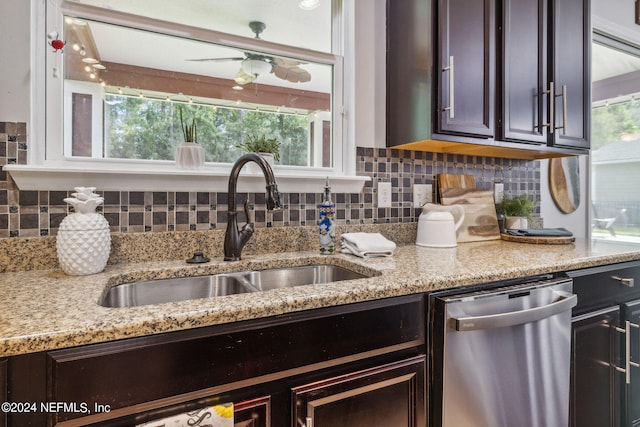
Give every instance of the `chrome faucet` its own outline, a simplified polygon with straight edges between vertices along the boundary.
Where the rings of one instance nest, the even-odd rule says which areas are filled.
[[[238,229],[236,205],[237,193],[237,183],[241,169],[248,162],[253,161],[259,165],[264,175],[266,183],[267,205],[267,210],[271,211],[278,210],[282,208],[273,170],[265,160],[260,156],[254,153],[248,153],[239,158],[233,166],[229,177],[228,198],[228,210],[227,225],[224,243],[224,261],[237,261],[241,259],[241,252],[243,247],[251,237],[254,231],[254,224],[250,216],[249,204],[248,200],[245,202],[244,207],[247,222],[240,230]]]

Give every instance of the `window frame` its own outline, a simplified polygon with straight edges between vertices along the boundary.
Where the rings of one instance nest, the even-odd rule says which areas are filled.
[[[68,157],[64,155],[63,116],[62,106],[64,94],[62,72],[59,68],[63,61],[46,44],[36,42],[45,39],[52,27],[62,28],[64,14],[127,26],[135,24],[135,28],[202,41],[222,44],[240,49],[255,50],[278,56],[292,57],[334,66],[332,103],[333,129],[333,167],[274,166],[274,171],[279,181],[285,184],[281,191],[302,191],[323,181],[328,176],[332,178],[338,191],[359,192],[368,177],[356,177],[355,172],[355,143],[349,138],[351,125],[346,105],[353,101],[353,95],[344,86],[353,63],[345,64],[345,59],[352,45],[353,29],[343,27],[346,21],[353,22],[353,5],[351,1],[333,0],[334,6],[342,7],[342,17],[334,17],[334,54],[312,51],[296,47],[193,27],[61,0],[59,8],[46,7],[45,1],[37,1],[32,18],[32,26],[35,36],[32,41],[33,90],[28,165],[11,165],[7,167],[20,189],[68,189],[78,185],[96,185],[99,189],[138,190],[153,190],[159,187],[168,190],[184,190],[184,185],[190,185],[197,191],[225,191],[231,164],[207,163],[203,169],[195,171],[181,171],[173,166],[173,162],[165,161]],[[127,176],[126,180],[118,179],[117,175]],[[207,180],[197,179],[207,175]],[[257,183],[256,179],[245,179]],[[201,181],[208,181],[205,186]]]

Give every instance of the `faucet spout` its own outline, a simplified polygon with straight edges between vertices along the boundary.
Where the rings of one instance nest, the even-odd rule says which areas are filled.
[[[237,184],[240,172],[243,166],[247,163],[252,161],[259,165],[266,182],[266,203],[268,211],[278,210],[282,208],[275,178],[273,171],[269,164],[260,156],[254,153],[248,153],[239,158],[233,166],[229,177],[227,226],[224,243],[224,261],[237,261],[241,259],[241,250],[251,237],[254,231],[254,223],[249,217],[249,212],[248,203],[245,203],[244,209],[247,219],[247,223],[238,230],[237,215]]]

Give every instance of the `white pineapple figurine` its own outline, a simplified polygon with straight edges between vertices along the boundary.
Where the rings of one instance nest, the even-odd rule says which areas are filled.
[[[65,202],[73,206],[75,212],[66,216],[61,223],[57,235],[56,244],[58,259],[62,270],[68,275],[86,275],[101,272],[105,267],[110,254],[111,240],[108,222],[101,213],[94,212],[96,208],[104,202],[104,198],[94,193],[95,187],[75,187],[75,191],[70,198],[64,198]]]

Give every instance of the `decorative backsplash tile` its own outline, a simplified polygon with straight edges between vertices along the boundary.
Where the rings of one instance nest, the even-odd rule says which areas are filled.
[[[359,194],[335,193],[337,225],[415,222],[421,210],[413,207],[413,184],[432,183],[438,173],[470,174],[475,177],[478,189],[491,189],[494,182],[503,182],[506,195],[528,194],[536,200],[539,213],[540,187],[540,161],[519,160],[390,149],[357,147],[357,175],[364,175],[372,178]],[[195,192],[145,192],[111,191],[101,192],[105,199],[103,210],[113,232],[128,233],[224,229],[226,225],[227,193]],[[0,237],[20,237],[55,236],[61,221],[69,210],[64,200],[72,191],[19,191],[10,176],[1,169],[7,164],[25,164],[28,144],[26,123],[0,122]],[[285,209],[274,213],[267,212],[264,193],[239,194],[239,206],[248,198],[258,227],[309,226],[315,224],[318,218],[317,205],[322,201],[322,190],[321,186],[312,192],[283,194],[282,199]],[[392,183],[392,208],[378,208],[376,198],[377,183],[382,181]]]

